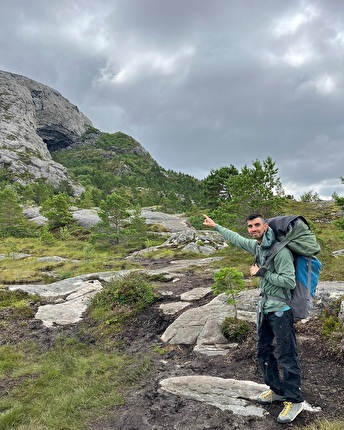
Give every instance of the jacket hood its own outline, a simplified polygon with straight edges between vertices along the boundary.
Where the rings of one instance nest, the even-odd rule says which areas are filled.
[[[269,226],[268,228],[264,234],[263,237],[261,244],[261,248],[264,249],[270,248],[276,241],[275,235],[273,231]]]

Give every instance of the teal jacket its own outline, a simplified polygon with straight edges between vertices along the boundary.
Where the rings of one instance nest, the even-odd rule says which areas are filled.
[[[288,248],[284,247],[277,253],[264,276],[260,277],[260,288],[261,294],[265,294],[271,296],[276,296],[285,299],[284,291],[286,291],[289,299],[291,295],[291,290],[295,288],[295,271],[292,253]],[[234,245],[247,251],[256,257],[256,261],[259,267],[263,266],[271,247],[276,241],[274,231],[269,227],[266,231],[260,244],[254,239],[249,239],[242,236],[235,232],[225,228],[215,223],[214,229],[222,235],[224,239]],[[275,312],[290,309],[283,301],[268,299],[264,304],[263,312]]]

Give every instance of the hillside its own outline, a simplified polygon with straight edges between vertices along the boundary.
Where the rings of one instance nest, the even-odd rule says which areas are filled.
[[[105,195],[116,190],[125,191],[131,201],[142,206],[148,206],[160,204],[165,205],[170,204],[173,209],[182,211],[199,202],[201,198],[202,182],[188,175],[163,169],[135,139],[123,133],[119,132],[113,134],[103,133],[91,128],[79,141],[67,147],[51,152],[54,160],[66,167],[71,177],[86,188],[99,190]]]

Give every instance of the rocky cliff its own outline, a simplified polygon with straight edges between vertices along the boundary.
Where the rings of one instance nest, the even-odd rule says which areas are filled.
[[[65,180],[71,184],[77,193],[81,190],[69,180],[65,167],[52,160],[49,150],[66,147],[77,141],[92,125],[91,121],[72,104],[54,89],[25,77],[0,70],[0,168],[4,168],[10,175],[12,179],[24,185],[35,179],[43,178],[56,185]]]

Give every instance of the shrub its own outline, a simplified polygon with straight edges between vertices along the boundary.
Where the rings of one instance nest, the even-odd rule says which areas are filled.
[[[156,298],[153,285],[149,281],[149,277],[141,272],[132,272],[123,278],[108,282],[104,287],[103,290],[95,295],[91,303],[91,313],[94,318],[101,321],[107,325],[120,323],[127,317],[134,315],[148,307]]]
[[[48,220],[49,229],[53,229],[66,226],[74,222],[72,214],[70,210],[70,199],[68,195],[62,193],[58,193],[58,194],[45,201],[42,207],[42,213]]]
[[[54,236],[50,231],[48,225],[44,226],[40,239],[44,245],[51,246],[56,242],[56,240]]]
[[[249,333],[250,327],[246,321],[231,317],[228,317],[223,321],[221,329],[222,333],[228,340],[238,342],[243,342],[247,337]]]
[[[135,306],[141,309],[143,309],[153,301],[155,296],[151,285],[143,278],[141,274],[136,273],[132,273],[122,280],[116,283],[115,284],[115,288],[113,291],[113,297],[114,303],[118,303],[120,305],[124,305]]]

